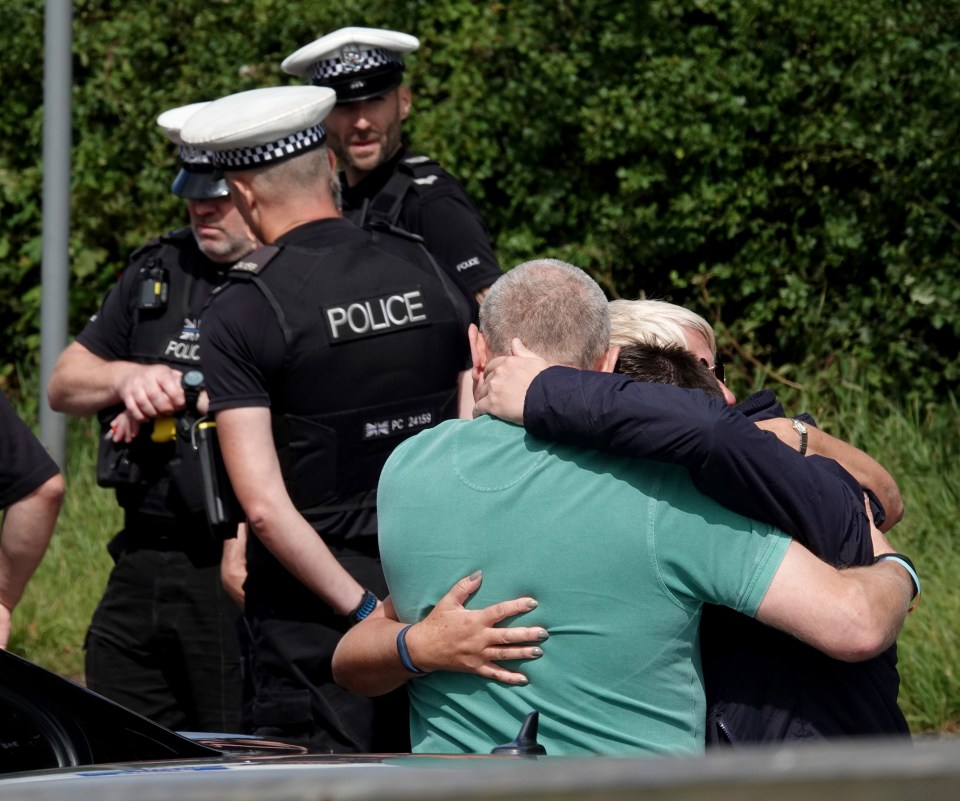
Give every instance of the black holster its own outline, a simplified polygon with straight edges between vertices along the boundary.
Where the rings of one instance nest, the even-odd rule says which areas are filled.
[[[185,412],[176,418],[176,456],[169,464],[170,474],[182,499],[191,511],[204,511],[209,525],[216,535],[226,538],[236,536],[236,525],[244,520],[243,511],[234,493],[225,469],[216,434],[216,422],[210,417],[196,417]]]

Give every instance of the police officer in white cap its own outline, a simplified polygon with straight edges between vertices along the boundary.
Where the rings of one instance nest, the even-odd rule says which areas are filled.
[[[380,469],[394,447],[409,436],[458,414],[458,389],[469,381],[465,333],[471,312],[465,298],[413,236],[361,229],[340,215],[336,200],[338,184],[334,156],[326,147],[323,120],[335,103],[333,90],[309,85],[253,90],[216,101],[186,122],[182,137],[192,145],[213,151],[214,164],[224,173],[239,209],[265,246],[232,269],[230,282],[214,296],[203,317],[205,375],[227,471],[249,522],[245,608],[251,650],[249,675],[253,734],[289,737],[334,752],[408,750],[408,724],[404,693],[371,700],[348,693],[333,682],[329,660],[346,628],[370,615],[386,592],[378,551],[375,498]]]
[[[412,35],[386,30],[350,27],[337,30],[296,51],[281,63],[286,72],[307,77],[313,85],[333,87],[337,94],[337,104],[325,121],[330,146],[337,155],[342,170],[344,215],[359,225],[394,225],[421,236],[431,254],[478,302],[501,272],[491,247],[487,227],[460,183],[430,158],[412,152],[401,144],[401,127],[411,108],[411,92],[402,82],[404,68],[403,55],[417,50],[420,41]]]
[[[186,371],[201,370],[199,315],[212,290],[225,281],[228,267],[258,245],[230,199],[225,182],[215,175],[207,153],[183,145],[178,134],[183,120],[205,105],[200,103],[169,110],[156,120],[169,139],[180,146],[180,170],[170,189],[186,201],[191,225],[165,234],[136,250],[124,272],[97,312],[57,361],[47,392],[53,409],[77,415],[99,414],[103,428],[97,481],[114,489],[124,513],[124,527],[107,547],[116,562],[86,638],[86,681],[90,688],[170,728],[207,731],[239,731],[240,661],[236,632],[239,611],[219,581],[222,541],[210,529],[195,492],[184,493],[197,479],[179,473],[176,445],[165,432],[175,431],[170,419],[185,408],[187,400],[180,380]]]

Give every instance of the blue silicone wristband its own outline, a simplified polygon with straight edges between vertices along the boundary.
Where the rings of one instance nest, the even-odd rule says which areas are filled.
[[[411,673],[418,675],[425,675],[425,671],[421,670],[414,665],[411,659],[405,640],[406,635],[412,624],[401,629],[397,636],[397,650],[401,663],[405,669]]]
[[[879,562],[883,560],[895,561],[899,564],[907,571],[910,576],[914,586],[914,592],[912,597],[915,598],[921,594],[921,585],[920,580],[911,560],[907,557],[901,554],[895,553],[886,553],[876,557],[875,562]]]

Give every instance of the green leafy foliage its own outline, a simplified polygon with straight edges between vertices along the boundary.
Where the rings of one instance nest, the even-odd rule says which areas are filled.
[[[564,258],[589,270],[613,297],[659,296],[697,309],[716,325],[737,393],[779,382],[797,409],[808,408],[833,432],[879,455],[903,486],[908,514],[896,541],[922,565],[928,594],[901,640],[905,708],[916,731],[937,731],[955,725],[960,706],[950,666],[956,664],[957,572],[950,536],[958,503],[956,404],[944,401],[960,379],[960,135],[960,6],[946,0],[876,0],[781,2],[770,0],[562,0],[555,2],[384,0],[177,0],[78,0],[73,3],[73,183],[71,197],[71,331],[78,331],[137,245],[186,221],[184,204],[169,193],[177,156],[154,122],[168,108],[262,86],[295,82],[278,69],[281,59],[318,35],[349,24],[394,28],[418,34],[423,46],[407,60],[415,107],[405,130],[414,147],[437,158],[462,179],[482,210],[504,267],[541,255]],[[33,374],[39,348],[44,6],[42,0],[0,0],[2,106],[0,113],[0,321],[7,336],[0,384]],[[47,620],[24,634],[23,651],[55,661],[73,641],[62,671],[80,670],[80,638],[107,570],[101,545],[119,525],[110,495],[93,487],[89,426],[76,421],[71,436],[72,488],[53,551],[17,614],[23,620],[67,614],[48,600],[63,594],[75,614],[68,637]]]
[[[855,356],[869,371],[868,384],[895,397],[933,402],[960,377],[957,355],[960,314],[957,121],[960,117],[960,9],[945,0],[777,3],[772,0],[700,0],[690,3],[575,0],[563,3],[326,1],[234,0],[129,3],[91,0],[74,4],[74,113],[71,330],[79,329],[135,246],[186,219],[182,203],[168,193],[176,155],[153,121],[166,108],[240,90],[293,81],[277,67],[283,57],[321,33],[349,24],[400,28],[420,35],[423,47],[407,61],[416,99],[407,136],[461,177],[484,212],[504,267],[544,253],[573,261],[591,271],[612,296],[650,295],[693,306],[719,326],[723,348],[741,360],[743,382],[828,370],[834,361]],[[6,94],[0,118],[0,289],[7,300],[0,314],[14,344],[7,363],[33,361],[38,343],[42,108],[43,2],[0,0],[0,21],[9,35],[0,63]]]

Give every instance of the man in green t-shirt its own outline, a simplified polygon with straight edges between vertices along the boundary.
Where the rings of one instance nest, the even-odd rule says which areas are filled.
[[[703,748],[704,697],[697,631],[703,603],[723,604],[790,632],[841,659],[867,658],[894,640],[911,599],[911,576],[895,561],[839,572],[827,566],[776,528],[738,516],[696,491],[686,471],[670,465],[616,457],[533,439],[521,428],[485,415],[471,421],[450,421],[407,441],[394,452],[381,474],[378,499],[381,555],[392,597],[381,616],[352,630],[335,656],[336,677],[358,691],[375,694],[410,679],[412,748],[419,752],[483,752],[513,737],[527,711],[540,711],[540,741],[550,754],[695,753]],[[496,355],[509,354],[515,337],[552,364],[611,371],[618,351],[609,347],[609,318],[604,293],[584,272],[561,262],[542,260],[518,266],[495,283],[481,309],[480,329],[470,329],[476,379]],[[467,605],[474,609],[520,594],[537,599],[519,629],[497,629],[501,642],[487,641],[479,661],[462,652],[463,630],[436,622],[456,614],[443,594],[453,580],[482,568],[485,581]],[[491,660],[536,656],[539,646],[507,644],[542,639],[542,631],[550,632],[545,657],[525,664],[526,682],[509,661],[497,670]],[[423,622],[405,630],[397,620]],[[506,613],[531,607],[514,602]]]

